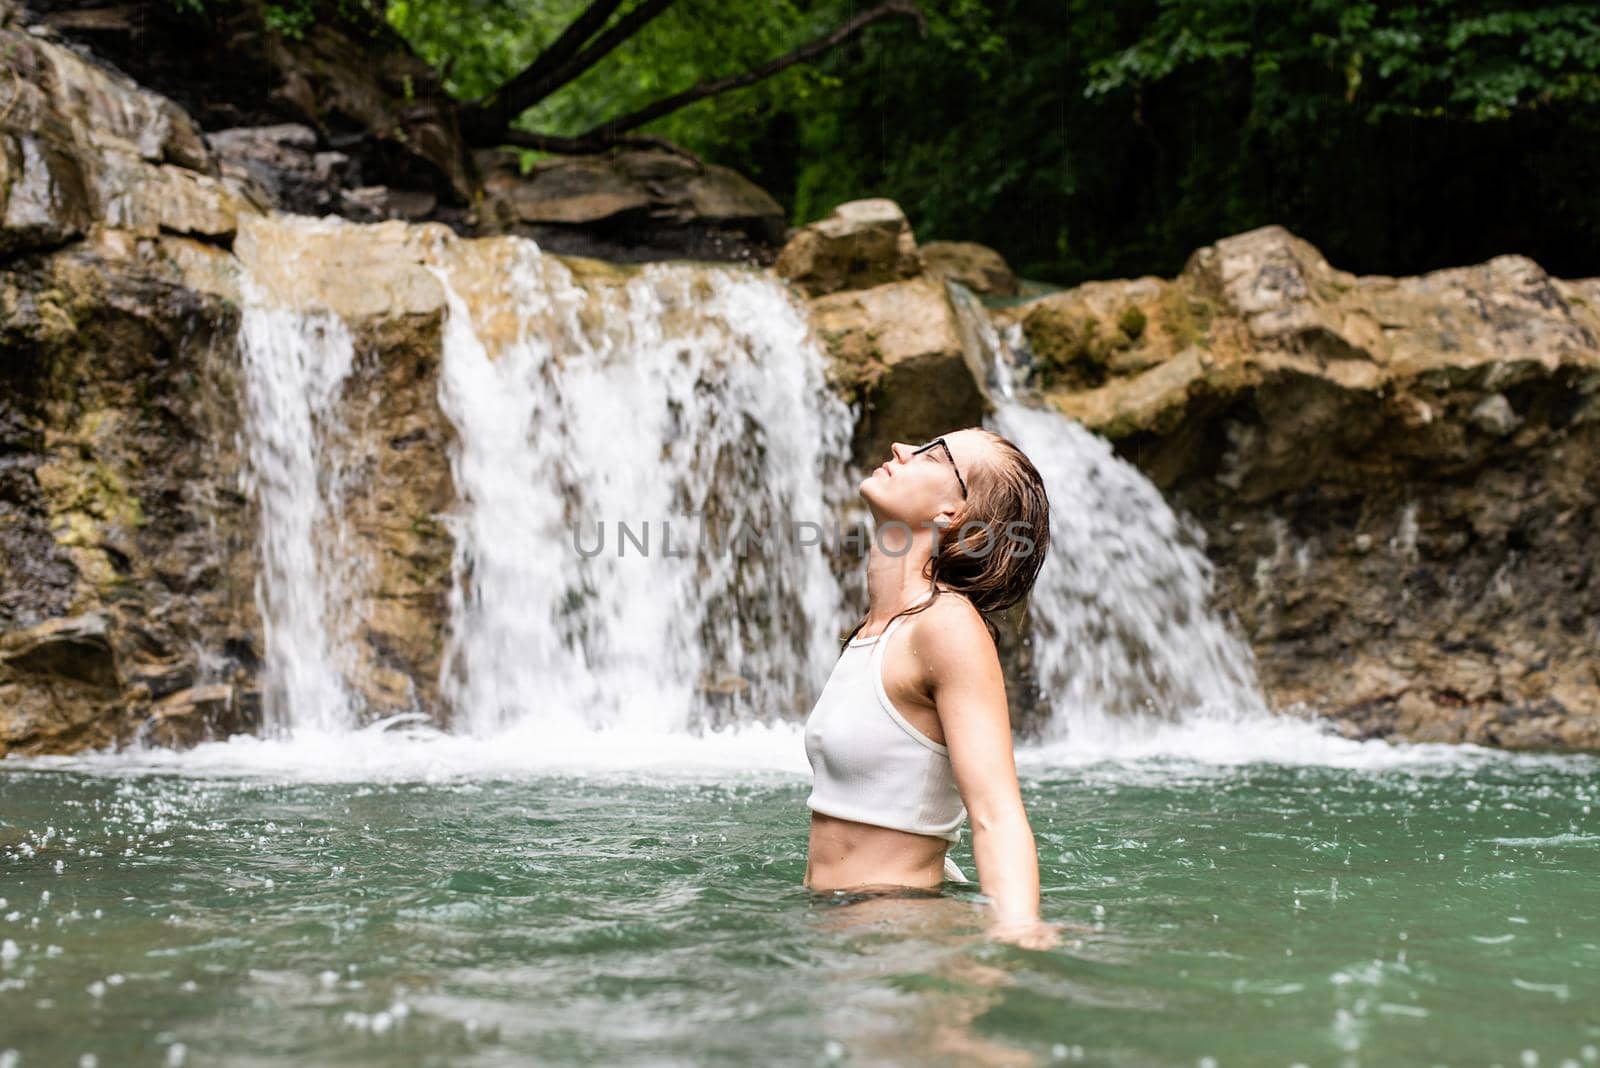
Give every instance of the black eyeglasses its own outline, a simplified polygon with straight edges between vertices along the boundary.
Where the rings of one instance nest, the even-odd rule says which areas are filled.
[[[964,500],[967,496],[967,489],[954,460],[953,455],[944,438],[941,437],[933,440],[915,450],[912,455],[917,455],[931,450],[937,446],[942,448],[958,481]]]

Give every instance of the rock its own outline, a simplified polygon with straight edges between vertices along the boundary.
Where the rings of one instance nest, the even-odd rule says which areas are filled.
[[[1341,300],[1354,286],[1353,276],[1333,270],[1314,247],[1278,226],[1268,226],[1232,237],[1194,253],[1185,267],[1182,278],[1198,295],[1216,299],[1243,323],[1254,342],[1325,359],[1370,359],[1369,347],[1383,344],[1377,322],[1358,306],[1348,306]]]
[[[1162,435],[1175,430],[1188,413],[1192,393],[1206,381],[1207,361],[1202,350],[1191,346],[1178,355],[1130,377],[1120,378],[1105,386],[1080,392],[1059,391],[1051,397],[1055,405],[1065,414],[1114,439],[1125,437],[1138,430]]]
[[[173,748],[189,748],[209,738],[239,733],[242,726],[239,706],[232,686],[223,682],[186,689],[172,694],[154,704],[140,730],[140,738],[144,743]]]
[[[65,751],[129,738],[153,694],[197,675],[201,655],[226,672],[234,661],[222,647],[224,630],[253,620],[251,540],[232,447],[237,403],[224,357],[233,342],[236,312],[222,299],[183,286],[173,262],[153,254],[162,241],[203,248],[194,261],[227,253],[174,235],[156,240],[98,226],[92,239],[11,260],[0,274],[0,346],[6,353],[0,402],[0,626],[13,630],[0,663],[0,751]]]
[[[176,103],[208,130],[272,126],[288,121],[315,130],[321,147],[347,155],[355,179],[426,192],[460,204],[470,204],[475,189],[455,121],[456,109],[431,66],[421,60],[381,15],[354,8],[340,10],[338,18],[316,18],[288,32],[271,24],[271,9],[257,3],[208,8],[200,18],[193,11],[151,0],[93,7],[56,0],[40,0],[41,17],[47,25]]]
[[[0,193],[4,200],[0,226],[0,254],[54,247],[84,235],[92,221],[150,236],[165,231],[224,238],[232,235],[237,215],[257,210],[246,198],[216,177],[216,166],[194,123],[172,102],[46,38],[0,26],[0,54],[5,54],[12,72],[11,97],[0,110]]]
[[[107,620],[97,614],[50,620],[31,628],[0,635],[0,757],[13,749],[26,752],[61,751],[104,742],[114,736],[116,721],[123,705],[119,699],[117,661]]]
[[[697,164],[681,156],[660,150],[619,150],[603,155],[540,160],[526,177],[521,175],[512,154],[478,153],[478,165],[484,172],[486,232],[509,232],[532,237],[551,252],[626,260],[645,259],[663,253],[699,258],[771,260],[771,249],[783,236],[783,210],[768,194],[729,168]]]
[[[981,377],[964,348],[956,318],[942,284],[926,278],[825,295],[812,302],[813,322],[831,354],[830,377],[835,385],[863,407],[853,449],[859,463],[885,458],[893,440],[920,440],[979,423],[988,404],[979,384]]]
[[[1468,417],[1469,421],[1480,430],[1498,437],[1504,437],[1514,432],[1521,422],[1502,393],[1492,393],[1473,407]]]
[[[888,199],[867,199],[840,204],[829,216],[804,227],[785,244],[773,268],[807,295],[815,297],[844,290],[861,289],[915,277],[922,272],[922,261],[910,226],[898,204]]]
[[[383,219],[400,219],[421,220],[432,214],[437,205],[437,199],[432,193],[395,190],[382,186],[363,186],[343,191],[341,195],[344,216],[364,221]]]
[[[297,36],[269,32],[258,39],[265,45],[265,75],[271,79],[273,100],[291,108],[298,120],[317,129],[323,142],[331,148],[360,155],[360,171],[404,188],[470,204],[477,186],[465,165],[467,157],[456,122],[456,105],[440,82],[437,70],[419,58],[380,16],[367,32],[354,32],[338,20],[316,19]],[[351,138],[349,130],[363,131]]]
[[[55,246],[80,237],[90,225],[93,213],[82,173],[73,157],[54,145],[30,134],[0,130],[0,227],[0,255],[8,255],[27,250]]]
[[[1133,281],[1089,282],[1072,290],[1033,300],[1002,316],[1008,321],[1020,321],[1027,340],[1036,383],[1043,388],[1070,391],[1099,388],[1110,380],[1146,371],[1203,339],[1214,310],[1213,303],[1190,294],[1185,288],[1153,277]]]
[[[1250,639],[1271,702],[1332,717],[1348,735],[1538,748],[1594,748],[1600,736],[1600,676],[1592,669],[1600,593],[1590,561],[1600,558],[1600,406],[1600,289],[1595,280],[1562,281],[1515,255],[1411,278],[1351,275],[1331,268],[1314,248],[1279,227],[1264,227],[1196,251],[1178,278],[1096,282],[993,313],[1002,325],[1021,325],[1031,375],[1060,409],[1107,436],[1203,528],[1222,603]]]
[[[9,673],[62,678],[104,689],[115,689],[118,684],[116,657],[109,640],[107,619],[98,615],[49,620],[31,629],[5,635],[0,641],[0,661]]]
[[[486,194],[500,197],[517,222],[537,224],[583,224],[606,220],[625,213],[646,211],[654,201],[653,193],[629,172],[626,162],[596,157],[540,161],[526,178],[504,170],[490,176],[484,184]]]
[[[239,216],[258,214],[258,208],[238,192],[213,178],[166,164],[153,168],[133,163],[127,156],[106,155],[105,166],[97,175],[97,190],[100,194],[100,206],[97,212],[109,226],[152,237],[169,232],[224,239],[232,238]]]
[[[324,215],[345,207],[340,198],[341,187],[356,182],[354,161],[345,153],[320,150],[318,135],[311,127],[298,123],[283,123],[260,127],[239,127],[207,132],[204,137],[218,162],[220,173],[253,190],[259,206],[308,215]]]
[[[214,173],[214,165],[198,128],[186,112],[170,100],[143,88],[121,73],[38,35],[13,34],[6,39],[8,54],[23,82],[13,84],[16,105],[6,121],[40,130],[58,124],[70,128],[77,143],[92,149],[132,150],[139,159],[152,163],[167,163],[199,173]]]
[[[384,322],[411,322],[435,331],[445,308],[445,295],[436,277],[424,266],[427,244],[450,233],[437,223],[415,228],[396,220],[358,228],[333,217],[290,229],[270,220],[246,221],[235,244],[236,257],[264,290],[289,307],[322,307],[334,312],[355,330],[379,329]]]
[[[956,282],[979,294],[998,296],[1015,296],[1019,291],[1017,278],[1003,257],[995,250],[981,244],[969,242],[935,241],[921,245],[921,252],[927,274]]]

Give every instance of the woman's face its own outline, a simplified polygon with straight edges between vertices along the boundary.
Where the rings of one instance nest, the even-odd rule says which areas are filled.
[[[891,457],[868,475],[860,485],[859,491],[878,521],[900,520],[916,528],[942,515],[948,520],[959,511],[974,475],[981,475],[990,445],[982,431],[959,430],[943,436],[944,445],[912,444],[897,442],[891,446]]]

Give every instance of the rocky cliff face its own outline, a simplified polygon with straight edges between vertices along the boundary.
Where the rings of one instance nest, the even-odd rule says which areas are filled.
[[[1198,250],[1178,278],[1096,282],[1009,309],[1001,318],[1020,327],[1033,376],[1060,409],[1109,437],[1204,528],[1208,553],[1219,568],[1219,593],[1248,634],[1273,702],[1302,705],[1335,718],[1349,734],[1525,747],[1600,748],[1600,586],[1595,575],[1600,460],[1600,280],[1563,282],[1518,255],[1414,278],[1356,277],[1330,267],[1310,244],[1269,226]]]
[[[0,10],[0,49],[11,72],[0,116],[0,472],[0,748],[57,749],[104,743],[142,729],[171,740],[203,713],[222,731],[250,726],[257,710],[246,693],[232,691],[231,680],[252,670],[248,502],[237,492],[238,461],[227,432],[237,424],[235,374],[227,358],[235,320],[228,304],[185,284],[176,263],[213,260],[250,202],[218,179],[214,160],[185,112],[90,60],[26,31]]]

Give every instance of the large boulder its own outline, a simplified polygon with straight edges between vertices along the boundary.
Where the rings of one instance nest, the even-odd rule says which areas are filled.
[[[916,277],[922,273],[923,265],[909,222],[895,201],[880,198],[848,202],[838,206],[829,216],[803,227],[786,242],[774,265],[775,270],[805,294],[814,297],[849,289],[861,289]]]
[[[713,164],[701,164],[671,152],[652,150],[618,150],[602,155],[541,160],[524,176],[513,154],[498,151],[477,153],[486,198],[483,233],[516,233],[537,240],[541,246],[558,253],[631,261],[674,256],[767,262],[783,234],[783,211],[771,196],[733,170]]]
[[[858,462],[866,466],[888,457],[892,441],[921,441],[945,432],[979,423],[990,404],[979,384],[982,378],[963,342],[957,319],[942,283],[924,277],[833,294],[812,301],[812,322],[831,354],[830,379],[860,409],[853,451]]]
[[[1019,291],[1018,279],[1002,255],[992,248],[973,242],[933,241],[921,245],[922,258],[928,275],[958,283],[978,294],[1000,297],[1014,297]]]

